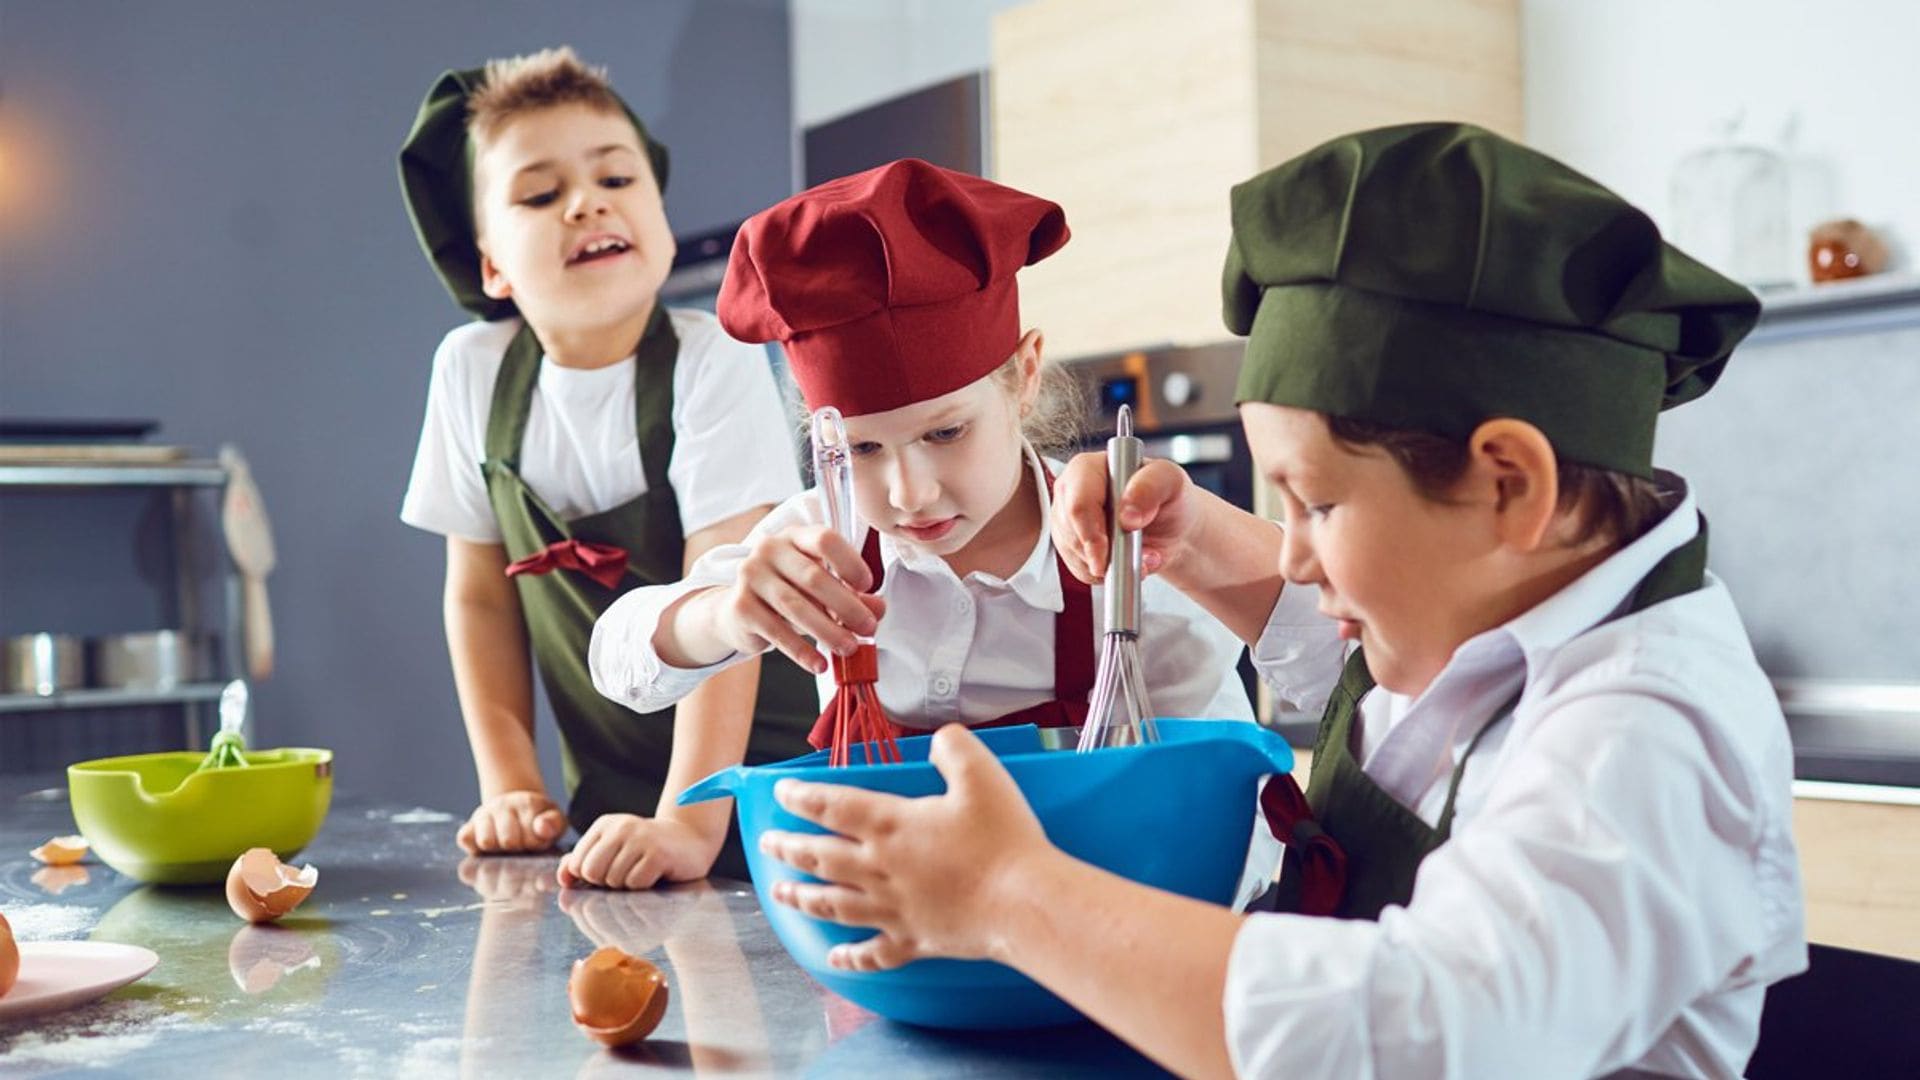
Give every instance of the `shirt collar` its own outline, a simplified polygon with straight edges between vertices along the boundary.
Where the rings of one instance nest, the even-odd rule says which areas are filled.
[[[1521,650],[1531,668],[1536,657],[1560,647],[1621,609],[1641,582],[1662,559],[1694,538],[1700,530],[1695,498],[1683,479],[1675,474],[1657,470],[1656,481],[1662,494],[1675,500],[1676,505],[1649,530],[1554,595],[1487,634],[1505,635]],[[1478,637],[1462,646],[1462,653],[1474,645]]]
[[[1063,591],[1050,537],[1051,493],[1042,459],[1031,445],[1023,443],[1023,457],[1034,478],[1042,523],[1033,548],[1019,569],[1007,579],[979,571],[971,572],[967,579],[993,589],[1009,589],[1031,607],[1057,613],[1064,608]],[[958,584],[957,577],[943,559],[926,553],[911,545],[896,543],[893,537],[882,531],[879,541],[881,559],[887,582],[891,582],[899,570],[926,576],[942,576]],[[1061,464],[1053,461],[1052,466],[1057,472]]]

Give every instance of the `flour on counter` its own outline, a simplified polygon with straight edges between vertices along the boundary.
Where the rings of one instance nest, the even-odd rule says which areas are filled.
[[[57,904],[29,904],[24,906],[9,908],[6,913],[16,939],[20,941],[45,941],[76,937],[94,925],[99,914],[89,907]]]

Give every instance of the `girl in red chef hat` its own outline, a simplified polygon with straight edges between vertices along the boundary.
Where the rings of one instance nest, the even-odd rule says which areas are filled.
[[[1070,233],[1059,205],[989,181],[909,159],[819,185],[756,215],[741,228],[717,305],[723,328],[745,342],[780,341],[809,411],[832,405],[843,414],[852,455],[858,542],[850,544],[825,521],[817,495],[803,492],[771,511],[742,542],[708,551],[680,583],[636,589],[616,601],[595,625],[589,667],[600,692],[641,712],[666,707],[728,667],[776,648],[820,676],[823,703],[834,689],[825,652],[850,655],[859,636],[872,637],[878,653],[877,694],[898,735],[925,733],[946,724],[1078,726],[1085,717],[1100,634],[1098,591],[1066,571],[1046,529],[1055,462],[1042,452],[1079,405],[1069,378],[1044,366],[1042,332],[1021,327],[1015,273],[1064,246]],[[1148,691],[1158,714],[1252,721],[1253,709],[1235,671],[1241,640],[1179,591],[1150,576],[1142,585],[1142,633]],[[1338,674],[1341,643],[1315,616],[1311,591],[1275,609],[1274,624],[1302,629],[1266,635],[1283,695],[1300,708],[1318,708]],[[1242,897],[1264,885],[1278,856],[1263,827]],[[814,730],[816,747],[831,741],[831,724]]]

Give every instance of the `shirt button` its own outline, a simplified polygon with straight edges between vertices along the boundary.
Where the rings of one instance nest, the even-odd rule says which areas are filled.
[[[933,691],[939,695],[945,695],[951,692],[952,688],[952,681],[948,678],[943,676],[935,679],[932,684]]]
[[[971,611],[973,604],[970,598],[966,596],[960,596],[955,603],[955,608],[958,613],[965,614]]]

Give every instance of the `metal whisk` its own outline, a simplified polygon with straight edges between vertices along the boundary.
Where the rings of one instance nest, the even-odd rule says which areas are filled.
[[[1142,553],[1139,531],[1121,530],[1118,518],[1118,502],[1141,463],[1142,442],[1134,436],[1130,406],[1120,406],[1114,436],[1107,442],[1109,553],[1104,595],[1105,628],[1087,717],[1077,748],[1081,751],[1158,741],[1139,653],[1140,601]]]
[[[830,766],[851,765],[850,750],[855,743],[861,743],[865,764],[899,762],[901,758],[891,720],[886,715],[877,694],[877,650],[871,638],[860,637],[854,654],[844,657],[835,654],[830,658],[837,689],[822,718],[831,720]],[[827,523],[851,545],[858,545],[853,506],[851,452],[842,416],[837,409],[829,406],[816,410],[811,419],[810,430],[815,477]]]

